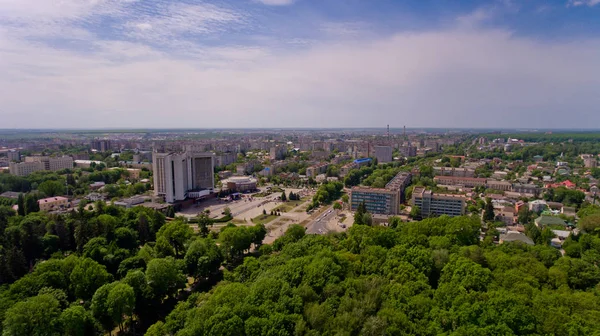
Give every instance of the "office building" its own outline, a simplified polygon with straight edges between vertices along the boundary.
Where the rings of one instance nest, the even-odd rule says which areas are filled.
[[[155,196],[164,197],[165,201],[169,203],[185,200],[188,196],[188,191],[209,190],[211,193],[214,189],[214,156],[212,153],[198,152],[189,149],[184,152],[153,153],[154,190]]]
[[[426,218],[434,215],[437,216],[443,215],[454,216],[462,216],[465,212],[465,203],[466,199],[463,195],[443,194],[434,194],[433,191],[421,187],[413,189],[412,202],[412,206],[419,206],[421,217]]]
[[[374,146],[374,154],[379,164],[380,163],[388,163],[393,161],[393,151],[391,146]]]

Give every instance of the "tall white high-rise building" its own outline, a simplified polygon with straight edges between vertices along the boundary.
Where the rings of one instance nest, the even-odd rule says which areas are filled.
[[[198,152],[189,149],[181,153],[174,152],[164,153],[153,152],[154,195],[164,197],[165,201],[169,203],[185,200],[188,196],[188,192],[204,190],[208,193],[214,191],[214,153]]]

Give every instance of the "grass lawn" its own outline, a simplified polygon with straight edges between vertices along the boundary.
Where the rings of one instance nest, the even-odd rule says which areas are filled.
[[[301,200],[293,201],[288,201],[276,207],[274,210],[278,210],[281,212],[288,212],[300,205],[304,203],[307,200],[303,199],[299,199]]]
[[[268,215],[260,215],[252,219],[252,222],[255,224],[261,224],[261,223],[266,225],[268,223],[279,217],[279,216],[272,215],[266,214]]]

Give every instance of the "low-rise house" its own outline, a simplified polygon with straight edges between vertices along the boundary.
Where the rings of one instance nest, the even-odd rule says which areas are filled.
[[[518,242],[533,246],[535,243],[528,237],[524,234],[516,231],[509,231],[505,234],[501,234],[499,238],[499,243],[502,244],[508,242]]]
[[[38,200],[38,203],[40,211],[47,211],[45,212],[63,209],[67,208],[69,205],[69,200],[65,197],[57,196],[55,197],[51,197]]]
[[[565,221],[558,217],[552,216],[542,215],[534,220],[536,226],[540,228],[544,228],[543,227],[552,225],[553,226],[560,226],[565,227],[568,225]]]

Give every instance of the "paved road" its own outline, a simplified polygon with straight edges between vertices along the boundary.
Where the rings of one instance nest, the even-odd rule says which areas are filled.
[[[327,228],[327,224],[332,218],[336,216],[336,214],[332,207],[328,207],[324,212],[319,215],[316,219],[306,225],[307,228],[306,233],[311,234],[325,234],[330,231]]]

